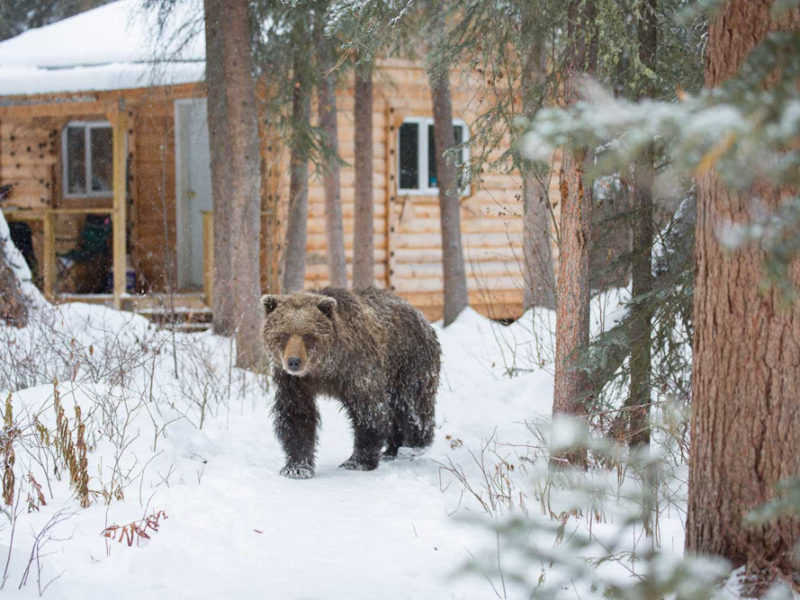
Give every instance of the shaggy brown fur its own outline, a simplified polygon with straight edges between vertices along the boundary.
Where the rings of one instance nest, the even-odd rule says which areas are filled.
[[[434,433],[434,406],[440,371],[440,347],[434,331],[418,310],[403,300],[386,291],[370,288],[354,293],[340,288],[326,288],[318,292],[305,292],[289,295],[267,295],[262,298],[265,315],[263,332],[264,342],[273,366],[273,378],[277,385],[274,410],[275,429],[287,456],[287,462],[280,474],[294,478],[313,477],[319,416],[315,399],[320,395],[333,397],[342,403],[352,423],[355,437],[353,455],[340,466],[347,469],[372,470],[378,466],[382,449],[384,458],[394,458],[400,446],[423,448],[432,444]]]

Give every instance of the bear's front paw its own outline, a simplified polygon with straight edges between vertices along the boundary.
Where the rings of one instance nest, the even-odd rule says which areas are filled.
[[[280,475],[293,479],[311,479],[314,475],[314,469],[308,466],[302,465],[290,465],[288,464],[280,470]]]
[[[352,457],[340,465],[340,467],[349,470],[369,471],[377,468],[378,464],[378,460],[359,460],[353,457]]]

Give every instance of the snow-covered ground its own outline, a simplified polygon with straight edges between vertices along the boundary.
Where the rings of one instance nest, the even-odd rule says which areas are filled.
[[[546,455],[537,425],[547,421],[551,408],[552,313],[530,313],[509,327],[493,323],[469,309],[448,329],[437,328],[444,352],[443,376],[437,404],[437,433],[434,445],[423,455],[402,457],[371,472],[350,472],[337,467],[351,452],[351,429],[335,401],[324,401],[316,478],[290,481],[277,475],[285,460],[270,423],[271,390],[267,379],[231,367],[231,341],[206,333],[173,335],[132,314],[81,304],[42,306],[23,330],[0,326],[0,403],[9,397],[15,427],[15,503],[0,516],[0,571],[6,596],[69,598],[448,598],[527,597],[541,575],[550,583],[579,576],[524,553],[565,548],[577,558],[568,543],[577,531],[608,547],[621,531],[629,550],[645,543],[641,527],[626,523],[635,496],[615,472],[599,472],[595,482],[612,500],[612,506],[546,478]],[[58,450],[54,396],[57,389],[73,442],[78,443],[74,404],[81,406],[87,447],[89,507],[81,508]],[[660,507],[658,539],[669,560],[678,560],[683,546],[681,492],[675,505]],[[595,328],[618,313],[619,295],[612,292],[594,304]],[[499,538],[493,528],[517,517],[532,527],[521,548],[518,534]],[[590,595],[587,580],[563,588],[564,597],[601,597],[601,589]],[[604,577],[631,579],[625,559],[608,563]],[[603,545],[584,547],[585,557],[603,555]],[[129,532],[135,522],[148,538]]]
[[[42,488],[48,505],[29,513],[23,496],[19,503],[6,591],[15,592],[27,566],[34,538],[58,511],[66,511],[41,550],[42,586],[59,575],[46,592],[52,597],[81,598],[112,592],[114,597],[250,598],[265,595],[277,598],[400,598],[483,597],[487,590],[481,582],[447,578],[476,550],[475,534],[450,515],[458,507],[454,493],[443,493],[439,463],[448,459],[468,463],[466,448],[476,448],[496,431],[498,439],[525,441],[524,419],[549,411],[551,376],[542,370],[510,379],[503,376],[492,324],[470,311],[441,335],[445,353],[444,378],[437,408],[439,428],[435,445],[424,455],[385,463],[375,472],[349,472],[337,467],[350,454],[351,434],[347,421],[334,401],[322,401],[322,427],[316,477],[308,481],[287,480],[277,474],[285,459],[272,432],[269,414],[271,395],[257,378],[232,371],[232,398],[210,399],[203,425],[199,428],[202,391],[194,365],[208,360],[214,383],[227,387],[230,342],[207,333],[177,336],[181,378],[173,379],[171,336],[151,329],[143,319],[104,308],[75,304],[54,308],[44,320],[62,333],[53,345],[64,344],[64,373],[58,387],[67,416],[73,418],[72,402],[82,405],[84,421],[93,423],[96,435],[87,431],[90,490],[108,489],[115,477],[123,487],[123,500],[94,498],[91,507],[81,510],[65,480],[45,475],[33,450],[32,417],[54,430],[53,383],[12,391],[14,418],[24,434],[17,447],[17,482],[23,481],[29,468]],[[162,510],[168,517],[144,544],[128,546],[100,535],[108,525],[122,525]],[[138,364],[122,386],[107,385],[102,367],[80,364],[109,353]],[[26,330],[3,329],[4,337],[34,347],[48,331],[34,326]],[[5,560],[10,547],[10,523],[5,518],[0,530],[0,559]],[[38,595],[36,566],[20,595]],[[65,378],[71,351],[79,372],[73,382]],[[121,348],[138,348],[136,356],[121,357]],[[43,367],[42,377],[55,375]]]

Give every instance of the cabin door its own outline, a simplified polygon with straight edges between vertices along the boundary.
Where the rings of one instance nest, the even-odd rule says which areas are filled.
[[[209,139],[208,135],[207,104],[205,99],[175,100],[176,195],[178,284],[180,289],[200,288],[203,284],[203,250],[205,241],[203,237],[203,213],[212,210]]]

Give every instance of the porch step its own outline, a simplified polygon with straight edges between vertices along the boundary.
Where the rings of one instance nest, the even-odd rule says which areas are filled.
[[[211,328],[213,320],[212,310],[205,305],[203,293],[191,292],[180,292],[172,295],[156,293],[144,295],[123,295],[123,308],[130,311],[143,316],[161,328],[187,333],[205,331]],[[113,294],[58,294],[57,302],[81,302],[113,306]]]
[[[206,307],[197,308],[182,306],[175,306],[174,309],[163,307],[149,307],[140,309],[136,312],[162,328],[187,333],[204,331],[210,329],[212,324],[212,311]]]

